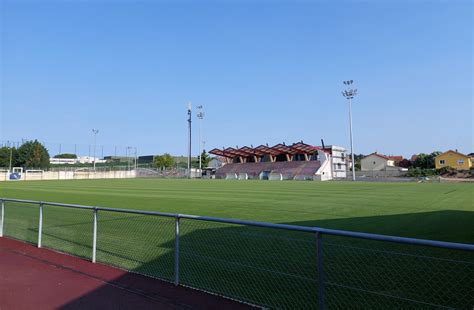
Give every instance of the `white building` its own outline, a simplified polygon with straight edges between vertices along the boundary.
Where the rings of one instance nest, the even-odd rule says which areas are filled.
[[[332,170],[332,179],[346,178],[347,166],[347,156],[345,147],[331,145],[323,147],[325,151],[329,151],[331,157],[329,158]]]
[[[318,150],[318,159],[321,163],[321,165],[317,171],[316,172],[313,178],[315,180],[321,181],[325,181],[330,180],[334,178],[334,173],[332,167],[332,157],[330,151],[325,149],[326,150]]]
[[[54,164],[52,165],[59,164],[75,164],[77,163],[77,159],[75,158],[50,158],[49,160],[50,164]]]
[[[88,156],[82,156],[84,157],[72,158],[50,158],[50,164],[72,164],[70,165],[77,164],[91,164],[95,162],[96,163],[106,163],[106,160],[101,159]]]
[[[88,156],[81,156],[83,157],[78,157],[77,162],[83,164],[89,163],[90,164],[94,163],[95,160],[95,163],[106,163],[106,160],[94,157]]]

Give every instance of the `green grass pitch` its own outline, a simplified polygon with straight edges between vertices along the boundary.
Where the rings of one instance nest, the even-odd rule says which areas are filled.
[[[340,229],[458,242],[474,243],[474,184],[368,183],[332,182],[272,182],[248,181],[190,180],[145,179],[115,180],[101,180],[6,182],[2,184],[1,196],[11,198],[38,200],[118,208],[124,208],[223,217]]]
[[[0,197],[71,203],[107,207],[158,211],[320,227],[474,244],[474,185],[468,184],[314,182],[294,182],[146,179],[116,180],[1,182]],[[317,303],[317,278],[315,236],[310,234],[187,220],[181,220],[181,283],[256,304],[279,308],[313,308]],[[430,304],[463,307],[472,289],[463,279],[471,282],[474,274],[474,257],[470,254],[361,240],[325,236],[324,251],[327,304],[336,308],[358,307],[369,308],[411,307],[413,303],[402,298]],[[97,260],[144,274],[172,281],[174,277],[174,219],[105,212],[99,212],[98,245]],[[91,252],[92,216],[90,211],[44,207],[43,246],[88,258]],[[5,235],[36,243],[38,223],[38,208],[22,204],[6,203]],[[419,259],[428,256],[436,259]],[[380,277],[391,281],[379,281]]]

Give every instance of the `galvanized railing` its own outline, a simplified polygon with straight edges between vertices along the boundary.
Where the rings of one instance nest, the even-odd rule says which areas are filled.
[[[169,213],[1,198],[0,237],[8,236],[65,252],[120,267],[135,272],[172,282],[176,285],[185,285],[256,305],[275,308],[402,308],[406,307],[469,308],[474,307],[474,245],[390,236],[311,227]],[[99,213],[104,216],[101,223]]]

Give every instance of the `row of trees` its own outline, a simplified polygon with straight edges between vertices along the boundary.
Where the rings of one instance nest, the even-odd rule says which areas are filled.
[[[442,153],[438,151],[436,151],[429,154],[422,153],[418,154],[416,159],[412,164],[411,166],[407,167],[408,168],[410,167],[424,169],[434,169],[435,167],[435,158]]]
[[[50,165],[50,156],[48,150],[39,141],[36,140],[32,141],[28,141],[24,143],[18,148],[6,146],[0,147],[0,167],[22,167],[25,169],[47,169]],[[154,157],[154,166],[158,168],[171,168],[177,165],[180,166],[187,167],[187,163],[177,163],[174,157],[167,153]],[[193,168],[199,168],[199,159],[201,158],[202,167],[205,167],[209,164],[210,158],[208,154],[205,150],[191,163]],[[56,158],[77,158],[77,154],[65,154],[67,153],[54,156]]]
[[[178,163],[176,162],[174,157],[169,154],[170,153],[166,153],[162,155],[158,155],[154,157],[154,161],[153,163],[156,168],[166,169],[176,167],[185,168],[187,167],[187,163],[182,163],[184,162]],[[200,156],[198,156],[196,160],[192,160],[191,165],[192,168],[198,168],[199,166],[199,161],[201,157],[201,166],[203,167],[207,167],[209,163],[210,159],[209,155],[204,149]]]
[[[24,143],[18,148],[5,146],[0,148],[0,167],[22,167],[26,169],[44,169],[49,167],[49,152],[41,143],[36,140],[32,141],[28,141]]]
[[[441,173],[435,169],[435,160],[436,156],[440,155],[441,152],[436,151],[429,154],[422,153],[418,154],[415,161],[411,161],[402,167],[409,168],[407,176],[416,177],[420,177],[433,176]]]

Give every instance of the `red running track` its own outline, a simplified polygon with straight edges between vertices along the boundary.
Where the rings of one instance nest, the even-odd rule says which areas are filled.
[[[39,249],[29,244],[6,238],[0,238],[0,310],[17,309],[166,309],[249,309],[249,306],[213,295],[183,287],[178,287],[166,282],[127,272],[123,270],[100,264],[94,264],[86,260],[45,249]]]

